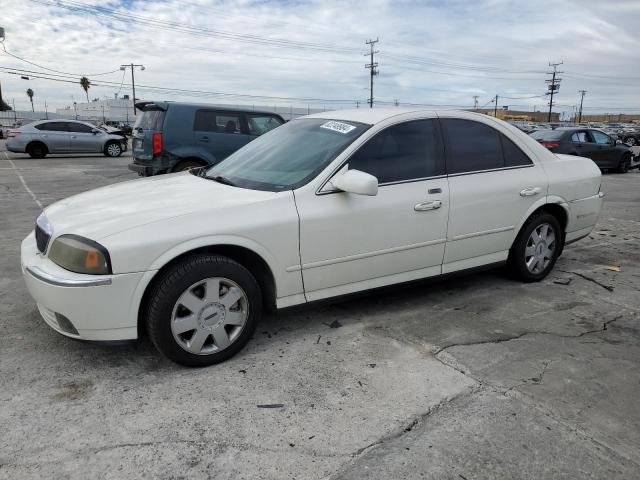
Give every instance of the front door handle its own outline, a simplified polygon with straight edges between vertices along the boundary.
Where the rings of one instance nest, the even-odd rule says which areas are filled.
[[[425,211],[438,209],[442,206],[442,202],[439,200],[433,200],[435,201],[422,202],[415,205],[414,208],[415,211]]]
[[[520,191],[520,196],[524,197],[533,196],[538,194],[541,192],[541,188],[537,187],[528,187]]]

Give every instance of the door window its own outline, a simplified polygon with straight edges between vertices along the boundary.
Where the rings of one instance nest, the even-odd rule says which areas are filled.
[[[67,132],[68,130],[67,126],[67,122],[47,122],[47,123],[36,125],[35,128],[39,130],[48,131]]]
[[[496,130],[487,125],[473,121],[457,119],[444,119],[443,123],[448,139],[447,169],[449,174],[463,173],[501,168],[505,167],[499,134]]]
[[[510,167],[532,165],[531,159],[517,146],[505,136],[500,133],[499,134],[501,141],[504,159],[504,167]]]
[[[242,133],[241,130],[240,114],[224,113],[213,110],[198,110],[195,117],[194,130],[218,133],[234,134],[238,134]]]
[[[420,120],[399,124],[388,128],[377,134],[356,152],[348,161],[349,169],[356,169],[374,175],[380,184],[445,175],[444,160],[437,123],[433,120]]]
[[[259,136],[279,126],[283,123],[281,119],[272,115],[247,114],[247,118],[248,120],[249,134]]]
[[[79,133],[92,133],[93,129],[93,128],[87,125],[78,123],[69,122],[68,125],[68,129],[70,132]]]
[[[588,139],[587,134],[586,132],[574,132],[571,137],[571,141],[574,143],[588,143]]]
[[[607,145],[611,143],[611,140],[609,136],[602,132],[596,130],[592,130],[591,133],[595,143],[598,144],[603,145]]]

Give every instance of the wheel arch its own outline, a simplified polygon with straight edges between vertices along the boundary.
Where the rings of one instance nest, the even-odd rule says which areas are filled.
[[[568,205],[563,201],[559,199],[555,203],[550,196],[546,202],[534,204],[524,217],[521,222],[517,227],[515,236],[514,237],[514,243],[525,224],[532,216],[541,212],[547,212],[554,216],[559,222],[561,226],[563,239],[562,248],[564,245],[564,239],[569,220],[569,216]]]
[[[188,156],[190,157],[180,158],[180,159],[176,164],[171,167],[170,171],[172,172],[176,172],[179,166],[184,163],[187,162],[191,161],[199,163],[201,166],[205,166],[210,165],[208,161],[202,158],[195,156]]]
[[[145,327],[144,316],[145,310],[149,300],[148,296],[154,284],[167,269],[186,258],[193,255],[202,254],[220,255],[225,256],[237,262],[246,268],[253,274],[261,289],[263,300],[263,308],[268,312],[274,312],[276,308],[277,285],[273,270],[269,263],[263,257],[253,249],[233,243],[220,243],[191,248],[178,253],[166,261],[160,266],[156,265],[153,270],[157,269],[151,278],[147,281],[138,306],[137,318],[139,337]]]
[[[29,152],[30,149],[33,145],[38,144],[42,145],[45,149],[45,153],[49,153],[51,151],[50,150],[47,144],[41,140],[37,139],[33,140],[32,140],[26,145],[25,150],[25,152]]]

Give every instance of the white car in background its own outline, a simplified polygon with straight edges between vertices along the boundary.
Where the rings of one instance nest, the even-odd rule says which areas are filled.
[[[135,339],[144,328],[157,348],[169,358],[185,365],[209,365],[229,358],[246,344],[265,309],[281,308],[373,288],[504,262],[523,282],[541,281],[550,271],[565,245],[588,235],[596,223],[602,203],[600,170],[590,159],[553,154],[523,132],[499,120],[470,112],[439,112],[393,108],[326,112],[293,120],[251,142],[214,167],[111,185],[65,199],[46,208],[36,221],[36,230],[22,242],[21,262],[26,283],[45,321],[59,333],[79,339],[102,341]]]

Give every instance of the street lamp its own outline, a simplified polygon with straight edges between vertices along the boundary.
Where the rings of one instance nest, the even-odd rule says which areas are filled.
[[[73,102],[75,113],[75,120],[78,120],[77,107],[77,105],[75,101]]]
[[[132,64],[121,65],[120,68],[121,71],[125,71],[127,67],[131,69],[132,83],[133,104],[133,108],[134,116],[136,115],[135,98],[135,88],[134,71],[135,67],[139,67],[141,71],[145,70],[145,69],[144,65],[130,63]]]

